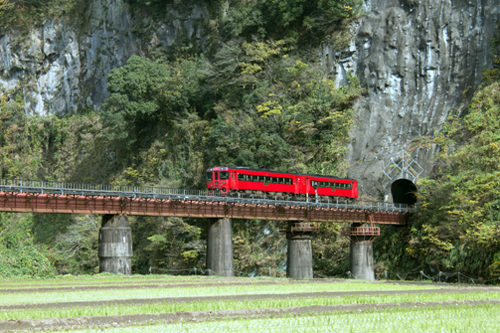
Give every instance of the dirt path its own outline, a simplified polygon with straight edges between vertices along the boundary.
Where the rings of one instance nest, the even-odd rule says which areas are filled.
[[[83,306],[121,305],[123,304],[134,305],[154,303],[178,303],[229,300],[252,300],[267,299],[271,298],[276,299],[325,297],[368,296],[407,294],[415,294],[438,293],[444,294],[449,293],[491,292],[500,292],[500,288],[444,288],[442,289],[402,290],[376,291],[360,291],[338,292],[321,292],[299,293],[275,294],[234,295],[220,296],[186,297],[153,298],[145,299],[131,299],[104,301],[78,302],[42,303],[34,304],[10,305],[0,306],[0,310],[13,310],[39,308],[61,308]]]
[[[500,300],[470,300],[466,301],[413,302],[397,303],[363,304],[350,305],[318,306],[256,309],[221,310],[211,311],[187,312],[153,314],[146,314],[111,316],[46,319],[29,320],[7,321],[0,322],[0,331],[29,331],[71,329],[100,328],[145,324],[150,324],[162,321],[168,323],[172,323],[181,321],[190,322],[200,322],[210,320],[216,320],[248,318],[266,318],[293,314],[298,315],[338,312],[357,312],[369,310],[377,310],[397,307],[401,308],[416,307],[447,306],[489,304],[500,304]]]
[[[250,281],[239,281],[235,278],[224,278],[218,281],[208,282],[178,283],[148,284],[150,283],[133,284],[125,283],[127,284],[113,285],[96,285],[80,286],[46,287],[17,288],[13,289],[0,289],[0,293],[21,293],[67,291],[100,290],[140,289],[151,288],[151,289],[160,288],[177,288],[198,287],[230,286],[251,285],[271,285],[294,284],[313,284],[336,283],[347,283],[353,281],[343,280],[304,280],[300,281],[289,279],[291,280],[282,280]]]
[[[227,281],[234,282],[240,281],[244,283],[263,282],[276,280],[276,278],[268,277],[247,278],[233,277],[219,277],[214,275],[210,276],[201,275],[197,276],[188,276],[184,279],[180,278],[174,279],[135,279],[132,277],[123,277],[122,280],[106,281],[99,281],[99,279],[94,278],[88,281],[84,279],[67,281],[61,280],[61,282],[48,282],[38,281],[34,283],[0,283],[0,291],[4,288],[20,289],[25,288],[31,289],[35,288],[58,287],[77,286],[81,285],[86,286],[116,285],[143,284],[176,284],[183,283],[187,284],[192,283],[207,283]],[[332,279],[324,279],[332,282],[338,280]]]
[[[248,279],[243,280],[238,277],[214,277],[200,276],[198,279],[194,278],[187,279],[187,281],[179,281],[172,280],[171,282],[156,279],[148,281],[140,280],[128,280],[124,277],[124,281],[105,281],[101,282],[91,281],[52,283],[22,284],[0,284],[0,293],[48,292],[55,291],[65,291],[115,289],[148,288],[170,288],[211,286],[222,285],[226,286],[237,285],[244,285],[305,284],[318,283],[316,284],[329,283],[349,283],[356,282],[356,280],[340,279],[331,278],[325,279],[315,279],[298,281],[290,279],[260,278],[254,278],[255,282]],[[378,281],[372,283],[405,285],[436,286],[442,287],[447,286],[453,287],[457,285],[440,283],[411,281]],[[466,288],[466,285],[461,286]]]

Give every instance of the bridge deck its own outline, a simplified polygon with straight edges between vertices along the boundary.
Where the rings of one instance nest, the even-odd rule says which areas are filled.
[[[279,196],[264,196],[242,195],[238,197],[216,196],[207,191],[185,190],[152,187],[78,184],[40,181],[13,180],[0,179],[0,211],[13,212],[104,214],[221,218],[282,220],[287,221],[300,221],[362,223],[368,222],[372,223],[401,225],[406,223],[407,216],[412,209],[405,205],[376,202],[363,202],[349,203],[330,198],[317,199],[313,197],[306,198],[302,201],[289,200]]]

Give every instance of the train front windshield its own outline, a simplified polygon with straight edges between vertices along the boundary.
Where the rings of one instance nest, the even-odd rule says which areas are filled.
[[[220,174],[220,179],[223,180],[227,180],[228,178],[229,172],[227,171],[221,171]]]
[[[206,180],[209,181],[213,180],[213,176],[212,172],[207,172],[206,175]]]

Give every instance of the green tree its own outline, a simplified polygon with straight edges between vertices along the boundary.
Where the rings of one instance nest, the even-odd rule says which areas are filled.
[[[32,214],[22,214],[2,213],[0,216],[0,277],[5,278],[17,278],[22,277],[43,278],[52,276],[57,272],[54,268],[47,257],[48,253],[42,247],[35,244],[32,233],[33,223],[33,218]]]
[[[421,181],[419,193],[420,199],[420,214],[412,221],[406,253],[416,266],[426,270],[459,271],[467,275],[487,277],[499,275],[500,231],[500,102],[500,83],[497,81],[481,87],[472,100],[464,117],[450,116],[442,131],[437,134],[434,142],[441,146],[435,175]]]
[[[161,217],[136,217],[131,220],[131,227],[134,235],[141,235],[141,237],[134,237],[134,253],[133,264],[134,271],[144,274],[148,273],[150,267],[167,270],[171,270],[170,274],[189,274],[190,270],[194,268],[200,269],[205,267],[205,259],[204,255],[206,247],[204,242],[200,240],[201,230],[197,225],[188,223],[180,218],[171,217],[167,218]]]

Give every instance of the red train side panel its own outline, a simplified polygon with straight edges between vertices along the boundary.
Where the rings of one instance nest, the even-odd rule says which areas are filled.
[[[281,173],[274,170],[264,169],[256,169],[241,167],[232,168],[224,167],[215,167],[207,170],[207,188],[225,194],[232,192],[262,192],[283,195],[294,195],[325,196],[351,198],[357,200],[358,194],[358,185],[357,181],[349,179],[342,179],[334,176],[312,175],[305,175],[289,173]]]

